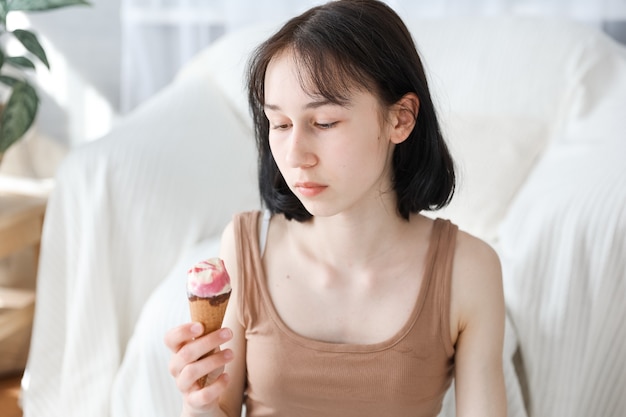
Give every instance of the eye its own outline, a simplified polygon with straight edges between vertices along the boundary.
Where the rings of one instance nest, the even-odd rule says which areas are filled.
[[[271,126],[272,130],[284,130],[288,129],[291,125],[289,124],[274,124]]]
[[[329,123],[315,123],[315,126],[319,128],[324,130],[329,129],[337,125],[338,122],[333,122]]]

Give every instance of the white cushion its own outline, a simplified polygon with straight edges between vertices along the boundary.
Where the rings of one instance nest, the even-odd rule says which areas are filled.
[[[517,118],[504,119],[488,118],[483,115],[457,114],[443,122],[443,130],[456,163],[458,180],[456,194],[449,206],[430,215],[451,219],[463,229],[495,245],[497,244],[498,226],[505,217],[509,206],[536,162],[548,139],[547,127],[536,120]]]

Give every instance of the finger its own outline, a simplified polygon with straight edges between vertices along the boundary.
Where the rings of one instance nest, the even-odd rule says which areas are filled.
[[[198,383],[198,379],[207,375],[207,385],[213,383],[223,374],[225,365],[232,361],[234,354],[229,348],[225,350],[213,353],[195,362],[188,364],[181,370],[176,382],[178,389],[182,392],[186,392],[201,388]]]
[[[179,356],[183,363],[188,363],[196,361],[211,352],[218,349],[220,345],[226,342],[232,338],[232,332],[227,327],[216,331],[187,342],[176,352],[176,356]]]
[[[164,337],[165,344],[172,352],[176,352],[186,343],[201,335],[203,331],[203,327],[201,323],[192,323],[194,322],[181,325],[169,330]]]
[[[189,364],[197,361],[211,352],[218,351],[219,346],[232,338],[232,330],[224,328],[193,340],[187,342],[175,352],[170,361],[169,368],[170,372],[174,377],[178,377],[183,368]]]
[[[198,410],[207,410],[210,406],[215,404],[224,393],[228,384],[229,378],[228,374],[223,374],[212,383],[213,384],[208,385],[201,389],[189,392],[186,396],[186,402],[190,408]]]

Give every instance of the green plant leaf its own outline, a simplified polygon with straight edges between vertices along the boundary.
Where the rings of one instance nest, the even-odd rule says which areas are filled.
[[[37,112],[39,100],[36,92],[33,87],[25,82],[19,82],[14,85],[13,90],[0,119],[0,153],[4,153],[8,148],[22,137],[28,130],[34,121]]]
[[[0,75],[0,83],[2,83],[8,86],[13,86],[17,83],[20,82],[22,82],[22,80],[9,76],[4,75]]]
[[[6,27],[6,18],[8,11],[7,0],[0,0],[0,24],[4,27]]]
[[[4,65],[5,57],[4,53],[0,48],[0,68]]]
[[[17,29],[12,32],[14,36],[18,39],[27,50],[32,53],[44,63],[48,69],[50,68],[45,51],[44,51],[35,34],[29,31],[20,29]]]
[[[8,5],[8,10],[13,11],[13,10],[30,11],[41,11],[64,7],[78,5],[91,5],[88,1],[82,0],[9,0]]]
[[[14,66],[18,66],[20,67],[32,69],[34,70],[35,66],[33,62],[29,59],[25,57],[6,57],[6,62]]]

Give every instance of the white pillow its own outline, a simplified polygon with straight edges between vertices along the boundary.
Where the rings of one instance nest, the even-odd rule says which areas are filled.
[[[496,244],[498,228],[505,215],[514,197],[533,167],[548,140],[548,127],[537,120],[511,117],[501,119],[479,115],[455,114],[442,122],[442,129],[446,138],[457,167],[458,180],[456,194],[449,206],[432,214],[440,217],[449,218],[463,229],[483,239],[492,244]]]

